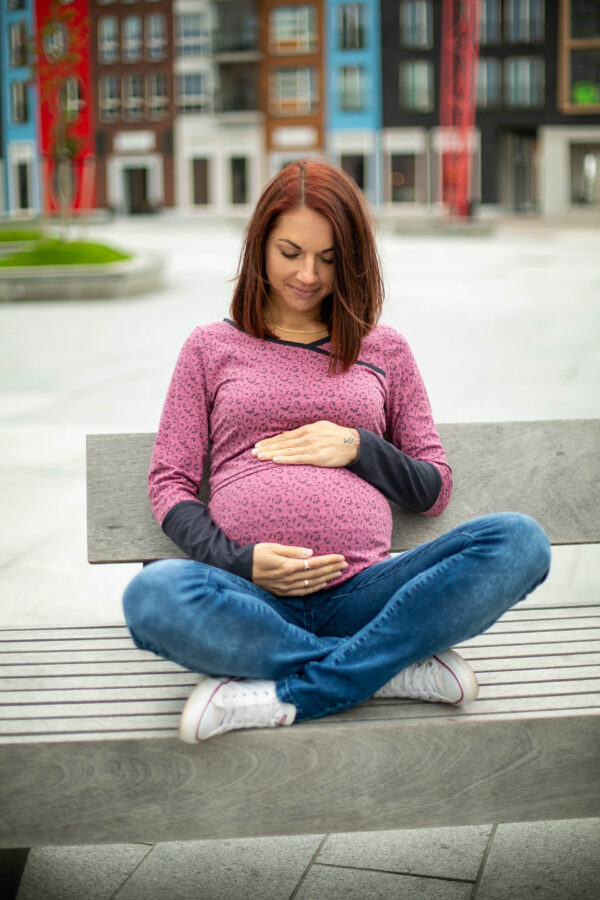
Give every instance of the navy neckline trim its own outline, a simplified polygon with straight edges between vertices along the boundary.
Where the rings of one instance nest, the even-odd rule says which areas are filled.
[[[330,353],[322,348],[323,345],[329,343],[330,337],[323,338],[307,344],[300,342],[281,340],[277,338],[265,337],[265,341],[273,344],[293,347],[308,350],[329,357]],[[355,364],[366,367],[386,377],[385,371],[373,364],[358,359]],[[238,326],[230,319],[226,317],[222,320],[242,333],[247,334],[243,329]]]

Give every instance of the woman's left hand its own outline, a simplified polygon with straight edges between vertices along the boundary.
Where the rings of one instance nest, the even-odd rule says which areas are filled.
[[[355,461],[358,457],[360,438],[357,429],[347,428],[328,421],[318,421],[258,442],[251,452],[258,459],[272,461],[279,464],[296,465],[311,465],[323,467],[343,467]]]

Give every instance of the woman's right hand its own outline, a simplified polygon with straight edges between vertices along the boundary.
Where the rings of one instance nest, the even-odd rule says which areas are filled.
[[[303,596],[314,593],[326,587],[328,583],[341,575],[348,565],[343,556],[339,554],[333,554],[315,557],[310,549],[273,543],[259,543],[254,546],[253,558],[252,581],[265,590],[277,596]]]

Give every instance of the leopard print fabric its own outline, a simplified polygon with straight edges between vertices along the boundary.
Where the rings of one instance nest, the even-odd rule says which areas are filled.
[[[389,326],[378,325],[363,343],[359,360],[348,372],[328,375],[329,347],[327,339],[308,345],[251,337],[227,320],[194,329],[181,351],[166,398],[149,475],[149,492],[153,511],[160,524],[171,507],[182,501],[196,500],[207,447],[212,444],[209,513],[228,538],[245,544],[268,541],[312,548],[315,554],[342,553],[349,565],[340,582],[389,556],[392,522],[389,504],[381,492],[349,469],[308,466],[283,466],[254,458],[250,451],[258,440],[323,419],[348,427],[362,427],[387,438],[410,457],[435,464],[442,477],[440,496],[427,515],[438,515],[448,503],[452,483],[451,472],[432,418],[429,401],[419,372],[406,340]]]

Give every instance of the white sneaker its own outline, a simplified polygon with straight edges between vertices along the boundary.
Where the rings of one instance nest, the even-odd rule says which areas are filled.
[[[182,712],[179,729],[179,738],[188,743],[194,743],[231,730],[247,728],[273,727],[279,725],[291,725],[296,717],[296,706],[280,701],[275,693],[275,681],[263,680],[220,678],[205,677],[193,690]]]
[[[455,704],[471,702],[477,697],[479,689],[477,679],[470,665],[455,651],[447,650],[410,666],[400,672],[372,696],[376,698],[406,698]]]

